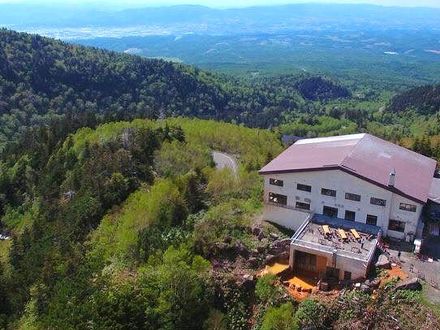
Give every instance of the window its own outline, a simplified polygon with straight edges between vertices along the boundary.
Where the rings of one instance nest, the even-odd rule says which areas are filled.
[[[352,274],[352,273],[348,271],[344,271],[344,280],[349,280],[347,281],[351,280]]]
[[[399,209],[412,212],[416,212],[417,206],[415,205],[403,203],[400,203]]]
[[[389,222],[388,229],[394,231],[400,232],[404,232],[405,230],[405,222],[390,219]]]
[[[357,194],[351,193],[345,193],[345,199],[359,202],[361,200],[361,196]]]
[[[334,197],[336,197],[336,191],[334,190],[323,188],[321,190],[321,194],[324,195]]]
[[[355,221],[355,217],[356,213],[353,211],[346,210],[345,213],[345,220],[354,221]]]
[[[366,218],[366,224],[377,226],[377,218],[378,220],[377,216],[368,214]]]
[[[311,186],[302,184],[297,184],[297,190],[305,191],[307,192],[311,192]]]
[[[324,206],[323,209],[323,215],[330,217],[336,218],[338,215],[338,209],[336,208],[331,207],[327,206]]]
[[[296,208],[306,210],[310,210],[310,204],[301,202],[296,202]]]
[[[270,184],[273,185],[283,187],[283,180],[276,179],[272,178],[270,178],[269,181]]]
[[[370,199],[370,204],[381,206],[386,206],[386,200],[378,198],[372,197]]]
[[[269,200],[270,202],[282,205],[287,205],[287,196],[283,195],[277,194],[270,192],[269,195]]]

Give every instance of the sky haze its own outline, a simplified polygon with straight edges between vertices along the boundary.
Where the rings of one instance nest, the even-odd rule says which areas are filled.
[[[320,0],[316,1],[304,0],[244,0],[237,1],[231,0],[224,0],[220,1],[212,0],[129,0],[122,1],[114,0],[95,0],[91,1],[85,0],[66,0],[62,1],[50,0],[0,0],[0,3],[5,3],[43,4],[58,4],[63,5],[65,4],[90,6],[97,5],[101,6],[105,4],[108,7],[117,7],[121,8],[136,7],[163,6],[173,5],[192,4],[202,5],[219,8],[242,7],[254,6],[287,4],[302,3],[320,3],[367,4],[390,6],[435,7],[440,8],[440,0]]]

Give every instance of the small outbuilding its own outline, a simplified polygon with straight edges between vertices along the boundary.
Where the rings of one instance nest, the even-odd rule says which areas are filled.
[[[292,237],[290,248],[290,256],[289,265],[295,273],[302,273],[309,276],[321,279],[328,278],[332,278],[336,280],[353,280],[366,278],[372,264],[378,241],[381,237],[381,231],[378,227],[337,218],[333,218],[321,215],[313,215],[305,221]]]

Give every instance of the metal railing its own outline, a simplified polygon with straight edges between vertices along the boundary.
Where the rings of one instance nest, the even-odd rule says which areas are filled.
[[[324,252],[331,254],[335,254],[339,256],[346,257],[353,259],[355,259],[361,261],[369,261],[369,260],[371,256],[370,254],[374,251],[374,247],[372,249],[367,256],[360,255],[357,253],[349,251],[343,250],[330,246],[324,245],[317,243],[296,239],[296,240],[291,242],[291,245],[292,244]]]
[[[314,213],[310,213],[303,223],[301,225],[295,232],[291,238],[291,243],[298,239],[299,235],[303,232],[304,228],[310,223],[314,215]]]

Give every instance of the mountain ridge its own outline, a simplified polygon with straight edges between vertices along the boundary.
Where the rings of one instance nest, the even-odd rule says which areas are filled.
[[[81,46],[73,45],[35,35],[14,32],[2,29],[0,33],[0,91],[2,95],[0,106],[0,117],[5,124],[0,132],[6,140],[20,133],[23,128],[47,123],[51,117],[69,114],[79,116],[90,114],[99,121],[130,119],[138,117],[155,118],[180,115],[239,122],[252,126],[260,126],[264,121],[273,120],[276,109],[295,109],[296,95],[287,95],[277,100],[271,99],[267,91],[261,88],[252,88],[233,79],[194,68],[161,60],[147,59],[141,57]]]
[[[436,13],[440,12],[440,8],[384,6],[364,4],[293,4],[266,6],[255,6],[239,8],[214,8],[198,5],[180,5],[160,7],[142,7],[108,10],[93,7],[89,9],[82,6],[40,6],[20,4],[0,4],[0,24],[19,26],[66,26],[70,27],[85,26],[119,26],[123,23],[130,23],[129,25],[156,23],[178,23],[184,21],[196,22],[200,19],[226,19],[231,17],[235,19],[240,18],[247,22],[254,21],[254,23],[260,21],[267,22],[268,18],[282,22],[294,18],[311,17],[309,16],[324,18],[333,17],[333,19],[351,15],[357,18],[363,18],[366,22],[370,20],[375,23],[388,19],[388,24],[392,23],[401,26],[402,18],[408,24],[421,23],[439,26],[435,18]]]

